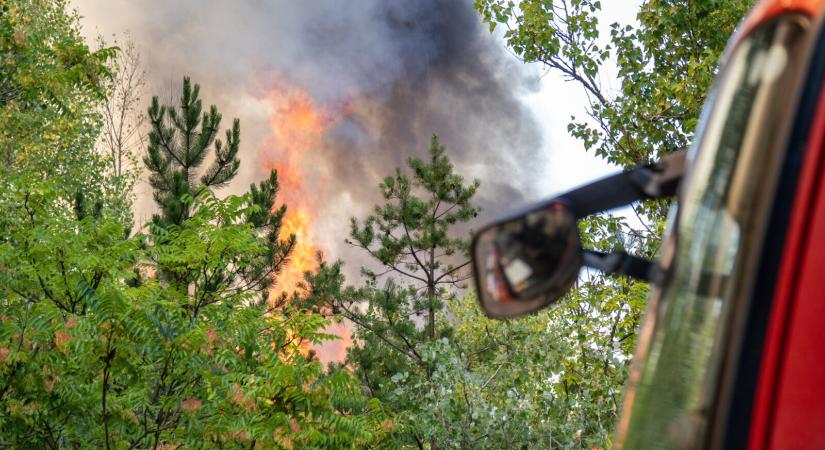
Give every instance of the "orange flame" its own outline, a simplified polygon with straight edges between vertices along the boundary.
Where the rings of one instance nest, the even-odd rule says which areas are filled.
[[[312,199],[307,193],[305,187],[305,164],[311,163],[314,156],[311,152],[321,146],[323,135],[331,121],[326,113],[316,107],[311,99],[304,91],[293,89],[273,89],[267,96],[272,111],[269,120],[272,132],[271,138],[265,143],[268,153],[276,161],[272,165],[278,172],[279,181],[281,185],[280,197],[287,205],[287,212],[283,220],[280,236],[283,240],[292,234],[296,235],[296,245],[285,268],[279,275],[275,289],[281,292],[292,293],[303,279],[304,272],[317,269],[317,262],[315,256],[318,251],[312,231],[311,225],[315,218]]]
[[[296,238],[296,244],[287,264],[278,276],[274,290],[276,294],[294,292],[303,280],[305,272],[317,270],[316,255],[319,249],[312,231],[312,225],[316,217],[314,213],[316,206],[311,193],[307,191],[307,168],[320,156],[312,153],[323,144],[324,135],[333,122],[332,114],[316,105],[307,93],[301,90],[280,85],[268,93],[267,100],[271,109],[269,122],[272,134],[264,144],[263,153],[265,160],[271,161],[267,166],[276,168],[281,188],[279,196],[287,206],[287,212],[281,225],[280,238],[284,239],[294,234]],[[325,332],[340,336],[342,340],[329,342],[314,349],[322,362],[342,361],[351,342],[349,327],[344,323],[330,325]],[[313,173],[313,182],[323,182],[323,178]]]

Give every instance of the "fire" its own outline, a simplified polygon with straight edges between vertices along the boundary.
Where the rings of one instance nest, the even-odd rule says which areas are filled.
[[[293,233],[296,237],[296,245],[284,270],[279,274],[276,287],[277,291],[290,293],[294,291],[302,280],[304,272],[316,270],[317,266],[316,255],[318,251],[312,231],[311,226],[315,219],[313,199],[307,194],[305,186],[306,180],[305,165],[313,159],[312,150],[321,146],[324,133],[331,123],[330,116],[317,107],[305,91],[281,88],[269,91],[268,100],[271,108],[270,123],[272,134],[270,139],[265,144],[268,156],[274,159],[273,167],[278,171],[279,182],[281,186],[280,197],[287,206],[287,212],[284,218],[280,234],[283,240]]]
[[[282,292],[291,293],[297,289],[298,285],[303,279],[305,271],[314,271],[317,267],[316,255],[318,251],[314,243],[314,237],[310,228],[311,222],[309,209],[291,207],[294,203],[288,203],[288,209],[281,226],[280,238],[284,239],[291,235],[295,235],[296,243],[286,266],[278,276],[276,289]]]
[[[281,225],[280,238],[284,239],[294,234],[296,238],[296,244],[286,265],[278,276],[273,294],[293,293],[303,280],[305,272],[317,270],[317,254],[319,249],[312,231],[312,225],[316,218],[314,211],[317,206],[313,200],[312,193],[307,191],[308,181],[306,168],[320,157],[312,151],[319,149],[323,142],[325,133],[334,122],[331,113],[317,106],[307,92],[294,88],[280,86],[268,92],[267,100],[271,109],[269,122],[272,135],[265,143],[262,151],[265,160],[272,161],[269,165],[277,170],[281,189],[278,197],[287,205],[287,212]],[[314,349],[323,362],[344,360],[346,349],[352,344],[349,327],[344,323],[331,325],[325,332],[340,336],[342,340],[329,342]],[[313,172],[312,179],[313,183],[323,182],[323,178]]]

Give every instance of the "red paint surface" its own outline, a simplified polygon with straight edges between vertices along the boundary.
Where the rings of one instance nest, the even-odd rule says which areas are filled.
[[[749,446],[751,450],[767,448],[825,448],[825,184],[823,180],[823,146],[825,142],[825,96],[821,95],[807,148],[796,198],[785,200],[794,202],[785,249],[782,259],[776,293],[766,334],[765,351],[756,394]]]
[[[756,4],[746,17],[732,40],[732,45],[734,45],[753,30],[758,25],[770,20],[781,14],[790,13],[800,13],[813,16],[817,16],[822,13],[825,8],[825,0],[762,0]]]

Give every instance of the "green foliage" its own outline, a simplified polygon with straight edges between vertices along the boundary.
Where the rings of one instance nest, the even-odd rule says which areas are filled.
[[[143,159],[150,172],[149,182],[154,189],[154,197],[163,212],[152,219],[159,224],[180,224],[189,217],[189,208],[184,198],[209,188],[216,188],[227,184],[237,173],[241,161],[237,157],[240,140],[240,123],[238,119],[234,120],[232,130],[226,130],[226,146],[220,139],[216,139],[222,117],[214,105],[201,116],[203,108],[199,95],[200,87],[196,83],[193,87],[189,78],[184,77],[179,109],[173,106],[160,106],[157,96],[153,97],[148,112],[151,129],[149,136],[148,155]],[[203,164],[214,144],[214,161],[200,178],[200,184],[195,183],[195,172]]]
[[[106,64],[114,50],[90,51],[77,32],[77,17],[66,13],[64,1],[0,2],[0,147],[3,159],[0,175],[0,446],[15,448],[285,448],[332,449],[369,447],[385,433],[386,416],[380,404],[363,396],[359,383],[343,368],[326,369],[305,354],[308,345],[332,338],[322,332],[328,320],[298,308],[266,302],[269,287],[295,241],[277,239],[285,207],[275,208],[278,185],[276,174],[250,188],[249,194],[218,199],[210,189],[229,181],[237,170],[239,128],[236,123],[225,148],[213,138],[221,117],[213,109],[201,119],[197,88],[184,87],[183,108],[165,115],[155,102],[154,162],[161,167],[154,181],[179,180],[175,191],[160,192],[160,197],[185,212],[172,220],[156,220],[146,232],[131,236],[127,220],[130,195],[107,175],[109,162],[93,150],[99,128],[98,103],[111,93]],[[213,144],[218,159],[195,186],[191,176]],[[168,158],[184,161],[176,167]]]
[[[261,244],[265,246],[265,251],[261,254],[254,257],[254,263],[249,265],[239,273],[245,284],[245,289],[256,291],[261,295],[263,300],[267,300],[275,276],[279,273],[296,243],[295,235],[290,235],[281,240],[281,226],[286,210],[286,205],[275,206],[277,195],[280,188],[277,177],[277,172],[273,169],[267,179],[257,184],[251,183],[247,203],[251,210],[244,220],[254,230]],[[286,298],[286,293],[275,302],[282,305]]]
[[[147,154],[143,160],[150,173],[149,182],[154,189],[153,196],[162,212],[153,217],[152,229],[156,243],[165,243],[166,235],[157,233],[171,226],[178,227],[191,218],[192,198],[226,185],[237,173],[241,161],[237,157],[240,140],[240,126],[238,118],[233,123],[232,130],[226,130],[226,145],[216,137],[220,126],[221,116],[214,105],[202,115],[202,102],[199,96],[200,87],[184,77],[179,108],[160,106],[157,97],[153,97],[148,113],[151,128]],[[160,275],[183,292],[193,290],[206,302],[219,301],[210,297],[210,293],[226,285],[231,285],[240,290],[258,293],[262,302],[267,300],[274,277],[284,265],[295,244],[294,235],[281,240],[279,235],[286,206],[275,207],[279,186],[276,172],[272,171],[266,180],[250,186],[250,194],[243,199],[250,208],[243,216],[243,221],[255,231],[258,243],[267,249],[262,253],[241,253],[225,259],[223,263],[208,267],[179,267],[174,264],[167,265],[159,261]],[[214,160],[201,176],[199,184],[194,182],[198,168],[204,163],[210,149],[214,150]],[[208,218],[221,225],[236,223],[240,217]]]
[[[511,0],[475,0],[474,6],[492,29],[499,25],[507,26],[504,36],[509,46],[526,62],[538,62],[580,86],[588,97],[587,119],[583,120],[572,117],[567,130],[583,142],[586,149],[614,164],[629,167],[650,163],[667,153],[685,149],[689,146],[705,98],[715,75],[720,56],[737,23],[753,4],[752,0],[721,2],[693,2],[681,0],[645,1],[637,15],[638,25],[612,23],[609,38],[599,33],[600,0],[529,0],[515,5]],[[668,204],[664,202],[648,202],[633,207],[641,217],[654,224],[665,219]],[[603,81],[616,77],[621,87],[616,92],[606,88]],[[617,73],[609,73],[601,69],[609,63],[616,63]],[[648,238],[658,242],[661,236],[650,232]]]
[[[475,217],[479,209],[471,201],[480,182],[467,183],[455,173],[442,144],[433,136],[427,160],[412,158],[408,161],[409,175],[397,169],[395,175],[385,178],[380,187],[385,202],[375,207],[372,214],[362,221],[352,219],[350,244],[363,250],[373,259],[374,267],[362,269],[367,282],[359,288],[330,290],[324,297],[327,301],[321,304],[326,310],[355,324],[357,345],[349,349],[347,361],[369,395],[382,401],[392,418],[391,428],[379,445],[383,448],[401,448],[442,447],[461,438],[450,435],[467,416],[467,412],[455,407],[444,417],[438,407],[444,386],[440,374],[447,362],[442,357],[444,342],[452,336],[453,328],[445,314],[445,302],[449,301],[468,278],[467,238],[455,228]]]
[[[526,449],[539,448],[597,448],[605,445],[603,438],[613,425],[621,393],[620,385],[627,371],[626,361],[632,351],[632,328],[628,328],[626,315],[618,315],[610,321],[604,321],[600,312],[614,307],[611,302],[626,302],[630,295],[602,286],[597,295],[574,293],[569,300],[578,304],[578,308],[553,308],[519,320],[501,321],[489,319],[479,310],[475,296],[469,295],[449,305],[448,311],[455,328],[454,338],[441,348],[444,365],[438,375],[444,388],[436,405],[446,414],[449,409],[467,412],[466,419],[440,431],[446,437],[453,436],[448,448]],[[462,443],[458,436],[466,436],[471,445]]]
[[[0,172],[3,177],[9,171],[27,171],[55,181],[54,188],[60,190],[62,199],[70,204],[79,191],[93,204],[97,200],[110,204],[124,204],[121,193],[112,188],[106,173],[104,160],[93,150],[100,126],[100,118],[95,108],[102,100],[110,73],[106,62],[116,53],[115,47],[91,51],[81,37],[77,16],[65,13],[65,1],[30,0],[0,3]],[[123,221],[129,216],[128,206],[116,210],[109,213]]]
[[[265,448],[348,448],[368,445],[383,416],[380,405],[366,401],[354,379],[341,369],[325,372],[318,362],[302,357],[302,346],[329,338],[320,331],[328,323],[322,317],[252,302],[254,292],[227,283],[188,293],[150,275],[159,269],[193,277],[196,271],[210,272],[230,261],[242,268],[268,251],[245,218],[257,210],[248,196],[219,200],[207,192],[191,201],[192,216],[180,225],[154,230],[148,247],[140,237],[127,239],[122,224],[90,215],[80,220],[60,212],[53,184],[22,177],[4,182],[0,202],[3,218],[0,237],[0,296],[3,305],[0,326],[0,434],[3,444],[24,448],[107,447],[112,448],[145,447],[159,444],[192,447],[247,447],[254,443]]]
[[[380,186],[386,204],[377,207],[361,226],[354,217],[351,221],[351,244],[362,248],[388,271],[405,278],[407,282],[418,285],[411,298],[411,315],[426,314],[425,329],[431,340],[436,336],[435,312],[442,308],[443,286],[455,286],[466,279],[460,271],[469,264],[466,258],[467,239],[463,237],[452,237],[449,232],[456,224],[465,222],[476,216],[479,209],[469,202],[480,184],[477,180],[468,186],[464,185],[461,177],[453,173],[453,168],[446,155],[446,150],[434,134],[431,141],[429,162],[412,157],[408,164],[412,172],[412,180],[398,169],[394,177],[387,177]],[[374,282],[379,274],[365,269],[365,275]],[[458,264],[453,261],[463,255]],[[425,295],[416,295],[419,290]]]
[[[369,394],[381,400],[391,415],[393,427],[380,443],[387,448],[462,448],[466,449],[533,448],[589,448],[604,445],[615,420],[621,389],[634,345],[634,332],[647,288],[627,280],[590,275],[566,301],[566,307],[552,309],[518,321],[493,321],[482,314],[473,295],[456,296],[466,260],[466,241],[452,237],[455,226],[472,218],[478,209],[470,202],[478,182],[466,186],[452,170],[441,145],[434,138],[430,162],[410,160],[411,178],[399,170],[380,185],[386,201],[362,222],[352,220],[351,243],[367,251],[383,270],[363,269],[368,281],[362,288],[340,289],[341,281],[328,284],[339,287],[320,296],[331,299],[327,307],[355,324],[357,345],[349,350],[347,361]],[[621,246],[640,251],[641,241],[628,239],[619,232],[623,224],[619,220],[600,217],[581,225],[586,247],[606,249]],[[434,289],[432,267],[455,279]],[[435,243],[454,243],[451,254],[443,249],[429,251]],[[437,208],[457,214],[442,223]],[[448,200],[443,194],[446,185],[455,192]],[[378,284],[379,277],[388,277],[382,286]],[[335,278],[333,267],[327,278]]]
[[[510,0],[475,0],[475,7],[492,29],[499,25],[507,26],[505,37],[509,46],[527,62],[539,62],[580,85],[586,92],[590,101],[589,122],[573,121],[568,129],[583,141],[587,149],[615,164],[633,166],[650,162],[665,154],[688,146],[702,105],[715,74],[720,55],[737,23],[752,4],[751,0],[723,2],[689,2],[681,0],[645,1],[637,15],[638,26],[611,23],[609,38],[599,34],[600,0],[523,1],[517,6]],[[608,75],[601,70],[609,60],[617,64],[620,89],[616,92],[607,91],[602,81]]]

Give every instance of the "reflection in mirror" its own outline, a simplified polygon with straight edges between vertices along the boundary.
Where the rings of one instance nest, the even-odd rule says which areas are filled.
[[[473,252],[480,302],[485,311],[493,317],[511,317],[526,314],[554,302],[567,292],[575,280],[581,265],[581,250],[575,216],[566,205],[560,202],[553,202],[515,218],[503,221],[486,228],[477,235],[473,247]]]

